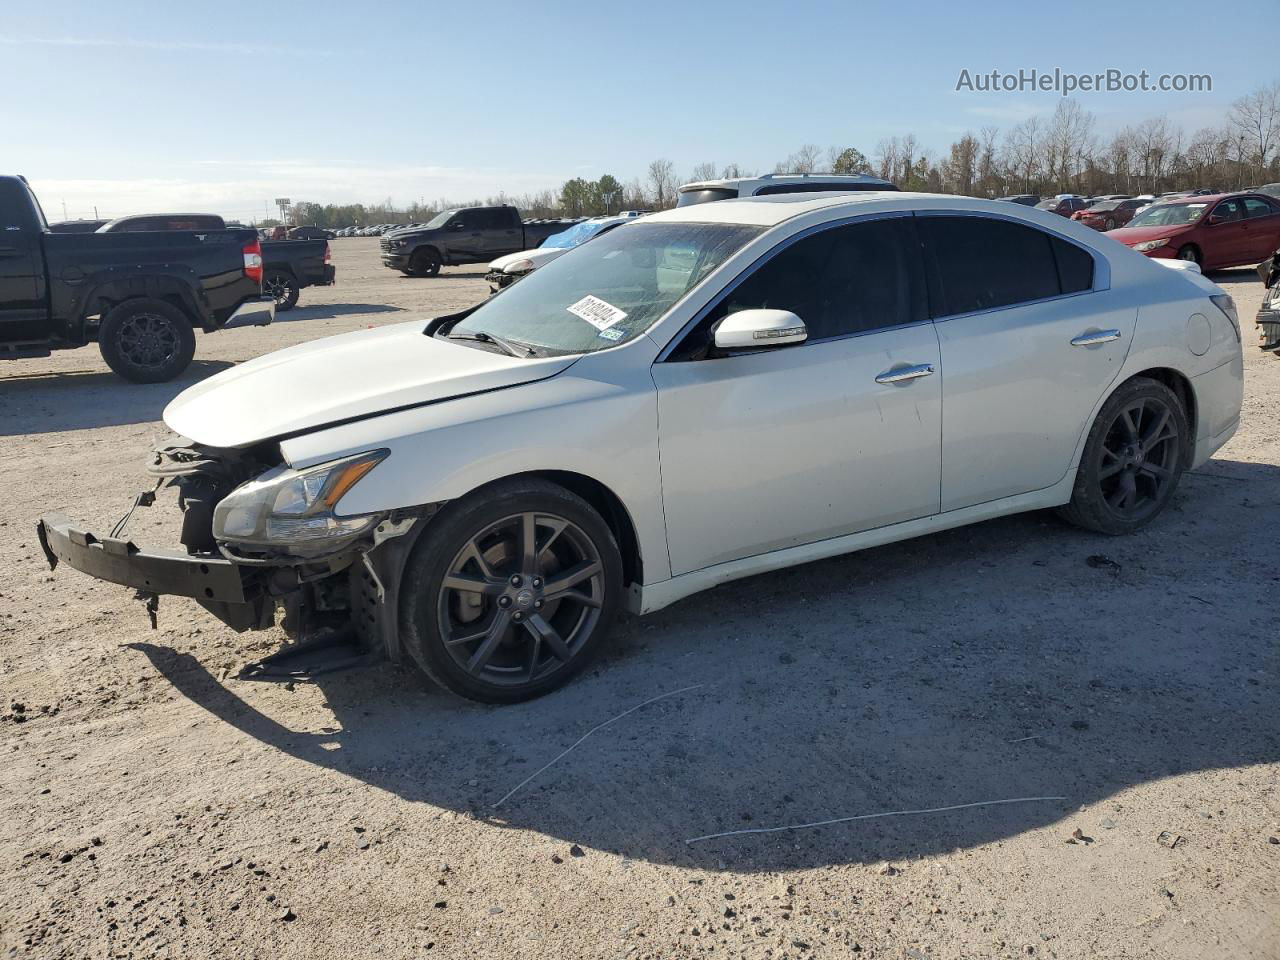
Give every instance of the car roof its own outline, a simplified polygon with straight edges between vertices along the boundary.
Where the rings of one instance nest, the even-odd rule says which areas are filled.
[[[760,197],[736,198],[669,209],[646,216],[645,222],[694,222],[753,225],[770,227],[809,213],[846,208],[851,215],[889,210],[958,210],[990,213],[1034,222],[1041,214],[1031,215],[1032,208],[1000,201],[952,195],[887,191],[854,191],[777,194]],[[1043,214],[1056,220],[1064,219],[1052,214]],[[1049,221],[1058,230],[1060,225]]]

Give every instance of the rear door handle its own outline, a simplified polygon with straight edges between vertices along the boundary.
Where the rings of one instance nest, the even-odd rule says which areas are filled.
[[[930,363],[920,364],[896,367],[882,373],[874,378],[877,383],[886,384],[904,382],[931,375],[935,372],[935,366]]]
[[[1121,336],[1121,331],[1114,329],[1081,334],[1070,341],[1071,346],[1091,346],[1118,340]]]

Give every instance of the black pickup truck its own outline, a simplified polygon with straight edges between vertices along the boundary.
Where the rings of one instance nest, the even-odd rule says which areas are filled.
[[[560,220],[523,221],[514,206],[500,206],[464,208],[444,211],[421,227],[390,231],[381,238],[382,261],[385,266],[411,276],[425,277],[436,276],[444,265],[486,263],[500,256],[537,247],[548,237],[567,228],[574,221]]]
[[[278,311],[287,311],[296,306],[302,288],[315,285],[332,285],[336,280],[327,239],[298,239],[292,238],[280,241],[260,241],[263,264],[263,294],[272,298]],[[211,214],[150,214],[120,218],[105,224],[98,232],[105,233],[148,231],[203,231],[228,229],[222,217]]]
[[[269,324],[274,315],[274,303],[262,297],[262,254],[255,230],[82,233],[50,233],[42,210],[23,177],[0,176],[0,358],[47,356],[53,350],[79,347],[95,341],[111,370],[134,382],[163,382],[180,375],[195,353],[195,327],[211,333],[237,318]]]
[[[288,311],[297,304],[301,289],[310,286],[326,286],[335,284],[335,269],[331,262],[331,253],[328,241],[323,239],[291,239],[280,241],[260,241],[264,263],[263,293],[274,299],[277,311]]]

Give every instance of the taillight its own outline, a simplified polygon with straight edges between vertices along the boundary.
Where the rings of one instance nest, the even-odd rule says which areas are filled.
[[[327,241],[326,241],[324,250],[323,261],[326,265],[331,262],[331,252],[330,247]]]
[[[259,240],[255,239],[242,247],[244,270],[246,277],[261,285],[263,277],[263,259]]]

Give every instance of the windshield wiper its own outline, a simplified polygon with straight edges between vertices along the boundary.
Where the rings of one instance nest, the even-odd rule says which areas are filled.
[[[536,352],[531,345],[508,340],[494,334],[483,331],[475,331],[473,332],[451,333],[447,335],[447,339],[455,339],[470,340],[494,344],[512,356],[517,357],[535,356]]]

